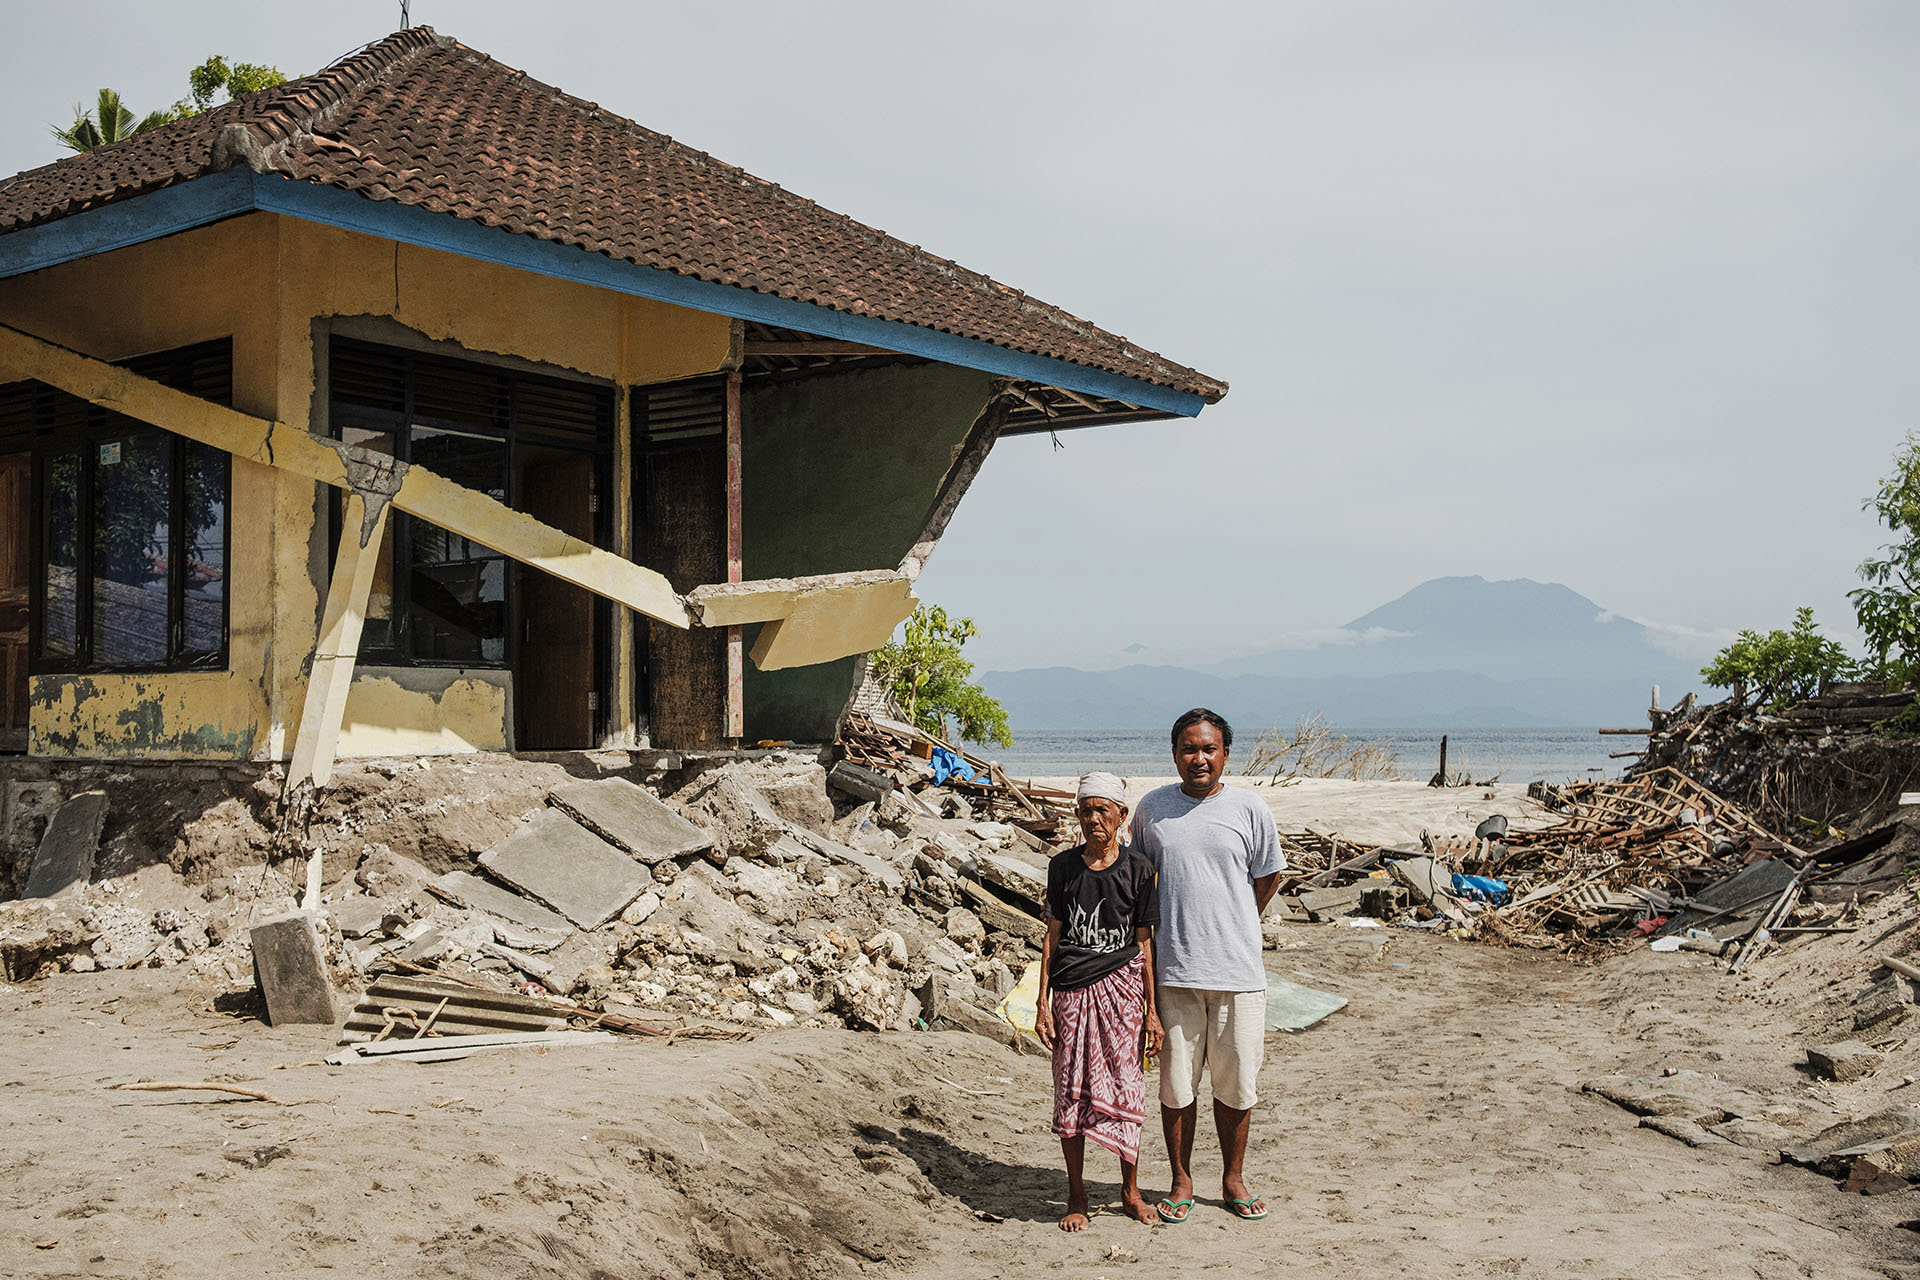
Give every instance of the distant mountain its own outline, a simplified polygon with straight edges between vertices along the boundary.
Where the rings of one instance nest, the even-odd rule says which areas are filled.
[[[1375,675],[1422,671],[1464,670],[1506,679],[1646,675],[1649,684],[1676,668],[1693,677],[1699,664],[1680,661],[1652,644],[1645,626],[1613,614],[1564,585],[1526,580],[1491,581],[1474,576],[1433,579],[1346,625],[1337,641],[1306,649],[1275,649],[1206,668],[1224,675]]]
[[[1016,729],[1158,728],[1189,707],[1205,704],[1248,726],[1287,725],[1317,712],[1340,728],[1455,728],[1638,723],[1652,683],[1661,683],[1667,704],[1698,685],[1698,661],[1676,657],[1652,644],[1647,627],[1613,615],[1564,585],[1458,577],[1431,580],[1348,624],[1330,643],[1260,653],[1199,669],[1137,665],[1097,673],[1061,667],[985,673],[982,684],[1006,707]]]

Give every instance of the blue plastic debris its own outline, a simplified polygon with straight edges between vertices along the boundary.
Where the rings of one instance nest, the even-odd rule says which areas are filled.
[[[966,782],[985,781],[963,757],[945,747],[933,747],[930,761],[935,785],[944,786],[954,777]]]
[[[1503,904],[1508,898],[1508,888],[1504,881],[1490,877],[1472,876],[1454,872],[1452,876],[1452,888],[1456,896],[1467,900],[1495,905]]]

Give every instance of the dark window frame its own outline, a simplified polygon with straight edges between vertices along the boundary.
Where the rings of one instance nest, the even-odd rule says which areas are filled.
[[[230,660],[233,520],[231,454],[202,446],[178,434],[83,401],[43,384],[31,388],[33,431],[30,489],[28,671],[34,675],[149,674],[228,670]],[[101,443],[156,437],[168,442],[169,473],[165,657],[147,662],[98,660],[94,652],[96,530],[94,500]],[[189,649],[186,642],[186,572],[188,533],[185,518],[187,460],[192,449],[215,452],[223,509],[219,643],[214,649]],[[79,459],[78,492],[75,497],[74,653],[56,654],[46,652],[47,571],[45,537],[49,460],[71,453]],[[134,373],[222,404],[231,404],[231,338],[223,338],[117,362]]]
[[[536,373],[336,334],[327,339],[327,432],[336,440],[348,429],[387,433],[398,461],[413,462],[414,430],[448,431],[501,441],[505,454],[504,504],[519,510],[519,452],[522,445],[562,449],[594,456],[594,544],[608,547],[613,529],[612,476],[619,393],[610,383]],[[514,670],[518,663],[524,620],[514,580],[519,563],[510,557],[489,555],[449,563],[476,563],[498,559],[506,564],[506,647],[501,660],[418,657],[411,615],[415,518],[396,511],[391,514],[393,557],[388,645],[362,644],[359,661],[364,665],[450,670]],[[605,692],[611,688],[611,606],[596,597],[594,633],[594,736],[605,736],[611,712]],[[422,405],[422,374],[442,385],[490,388],[490,404],[464,407],[446,400]],[[566,425],[564,413],[542,414],[539,405],[581,400],[583,393],[594,403],[591,414]],[[343,355],[388,378],[383,387],[370,378],[362,385],[342,386]],[[328,574],[339,549],[342,504],[337,490],[329,504]]]

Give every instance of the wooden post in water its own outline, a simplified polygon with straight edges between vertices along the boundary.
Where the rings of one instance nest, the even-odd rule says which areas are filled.
[[[1429,787],[1443,787],[1447,785],[1446,776],[1446,769],[1448,736],[1443,734],[1440,745],[1439,764],[1438,771],[1429,782]]]

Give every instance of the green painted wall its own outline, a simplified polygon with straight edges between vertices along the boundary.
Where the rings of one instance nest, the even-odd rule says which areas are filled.
[[[955,452],[988,401],[992,376],[951,366],[932,364],[834,373],[791,382],[747,386],[742,399],[742,531],[744,576],[749,580],[895,567],[917,539]],[[745,680],[745,733],[749,739],[829,740],[851,689],[854,658],[779,672],[760,672],[747,662]],[[757,628],[749,628],[745,641],[750,650]]]

